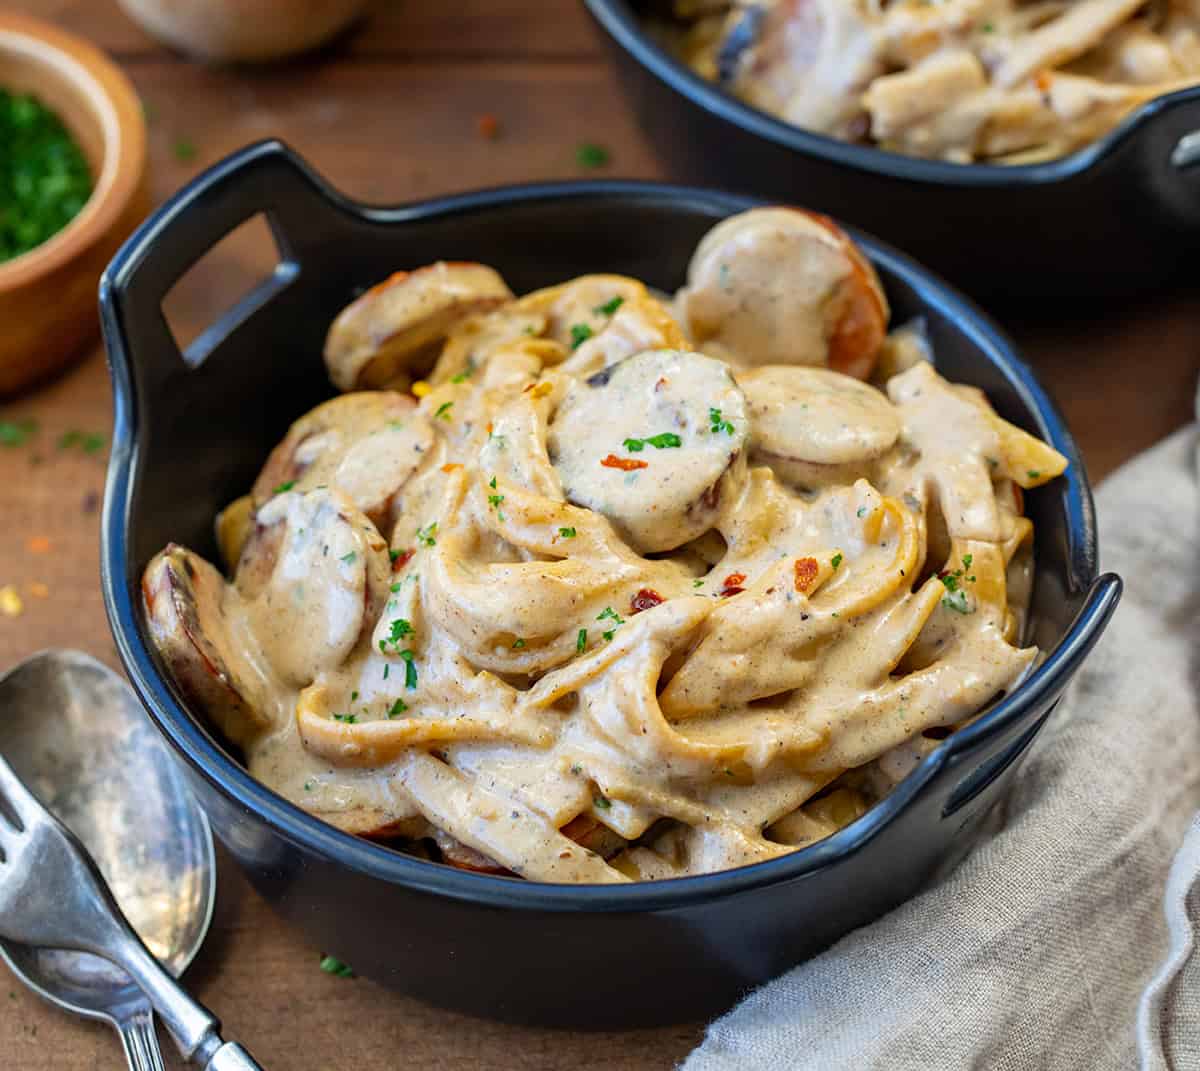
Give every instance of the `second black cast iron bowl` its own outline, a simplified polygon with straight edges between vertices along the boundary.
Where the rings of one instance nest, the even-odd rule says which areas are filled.
[[[1025,298],[1090,297],[1102,292],[1128,294],[1161,286],[1188,271],[1194,276],[1200,245],[1200,86],[1149,102],[1103,139],[1063,159],[1029,166],[963,165],[907,157],[866,146],[848,144],[796,127],[750,106],[703,79],[665,52],[644,32],[640,20],[654,5],[652,0],[584,0],[605,36],[637,115],[674,180],[705,183],[811,206],[878,234],[975,295],[1006,305]]]
[[[883,280],[898,321],[923,314],[944,373],[985,389],[1001,413],[1051,442],[1071,460],[1067,476],[1028,495],[1037,533],[1037,578],[1031,638],[1049,655],[1035,673],[974,725],[950,738],[883,803],[850,827],[812,848],[766,863],[708,876],[626,886],[552,886],[469,873],[425,862],[339,832],[291,805],[251,778],[232,752],[184,702],[149,642],[140,602],[140,575],[149,558],[171,539],[213,556],[213,514],[247,487],[290,420],[332,393],[320,355],[327,325],[351,296],[394,270],[440,259],[481,260],[498,268],[518,293],[591,270],[627,273],[669,291],[681,282],[692,248],[716,221],[755,203],[743,197],[667,186],[621,183],[534,186],[463,195],[396,209],[365,208],[339,197],[279,142],[245,148],[195,180],[147,221],[112,262],[101,284],[102,317],[115,390],[116,422],[103,516],[102,571],[107,611],[122,660],[144,705],[184,765],[215,830],[263,896],[322,948],[368,976],[438,1003],[506,1019],[591,1026],[693,1019],[704,1016],[910,896],[934,871],[959,857],[1116,605],[1120,581],[1097,574],[1096,539],[1089,488],[1076,447],[1044,392],[1006,339],[973,307],[906,257],[859,235]],[[230,230],[259,213],[265,214],[281,250],[276,273],[181,354],[163,318],[161,300],[177,279]]]

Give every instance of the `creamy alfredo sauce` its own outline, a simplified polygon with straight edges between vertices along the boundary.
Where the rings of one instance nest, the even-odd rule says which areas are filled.
[[[423,339],[421,352],[389,349],[389,360],[409,379],[420,360],[429,370],[416,392],[350,391],[301,418],[274,452],[248,499],[233,506],[219,525],[233,580],[172,545],[148,566],[144,586],[151,632],[180,685],[243,750],[252,774],[294,803],[350,832],[388,838],[459,866],[557,882],[619,882],[711,871],[784,854],[842,827],[893,786],[944,735],[1018,680],[1037,653],[1018,644],[1031,579],[1031,525],[1021,514],[1021,489],[1057,476],[1066,464],[1055,452],[998,417],[979,392],[945,382],[905,336],[884,343],[882,327],[851,356],[889,373],[878,387],[826,367],[844,317],[886,307],[881,294],[841,293],[860,261],[784,214],[748,230],[729,261],[742,284],[727,324],[701,289],[729,284],[702,263],[679,302],[679,320],[637,280],[595,275],[460,315],[434,350],[407,319],[394,329]],[[749,330],[756,314],[768,317],[809,240],[830,263],[823,274],[804,264],[801,289],[819,321],[805,325],[803,353],[791,357]],[[700,304],[721,358],[691,349],[689,309]],[[355,308],[356,340],[374,309]]]

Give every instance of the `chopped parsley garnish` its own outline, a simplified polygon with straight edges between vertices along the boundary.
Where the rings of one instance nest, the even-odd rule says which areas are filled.
[[[454,404],[453,400],[441,404],[435,412],[435,419],[441,419],[448,422],[451,420],[450,411]]]
[[[620,296],[615,296],[607,302],[595,307],[592,311],[597,315],[601,315],[610,316],[614,315],[619,308],[624,302],[624,298]]]
[[[611,801],[602,795],[594,798],[594,806],[603,810],[607,810],[611,808]]]
[[[436,536],[438,528],[437,522],[434,522],[426,527],[418,530],[417,535],[418,542],[427,547],[432,547],[436,545]]]
[[[305,781],[303,786],[305,791],[312,791],[314,786],[314,782],[310,779]]]
[[[418,677],[415,662],[415,654],[410,650],[407,649],[400,652],[400,656],[405,662],[405,687],[410,690],[417,689]]]
[[[666,432],[648,438],[644,440],[657,449],[672,448],[677,448],[682,446],[682,441],[679,435],[674,433]]]
[[[597,621],[602,621],[608,619],[612,620],[617,627],[624,623],[624,619],[611,607],[606,607],[596,618]],[[615,634],[615,628],[601,633],[605,641],[611,642]]]
[[[344,963],[332,956],[324,955],[320,961],[320,969],[324,972],[342,978],[350,978],[354,977],[353,971]]]
[[[357,722],[357,715],[350,713],[333,713],[332,718],[337,721],[347,723],[353,724]]]
[[[394,563],[400,556],[402,552],[398,549],[389,549],[389,560]]]
[[[499,508],[505,499],[505,495],[497,493],[486,496],[489,504],[489,505],[497,510],[497,517],[499,521],[504,522],[506,518],[502,510]],[[488,486],[494,490],[497,488],[497,479],[494,475],[489,482]]]
[[[994,24],[990,22],[985,22],[982,26],[982,31],[986,33],[990,33],[994,32],[995,28]]]
[[[87,433],[77,430],[69,430],[61,435],[57,443],[58,449],[63,450],[78,446],[86,453],[92,454],[97,452],[103,448],[105,441],[105,437],[97,433]]]
[[[356,691],[352,691],[351,696],[351,701],[357,701],[359,693]]]
[[[973,613],[973,609],[962,586],[963,581],[974,583],[976,579],[975,575],[965,576],[963,570],[969,570],[973,559],[973,555],[967,554],[962,557],[963,568],[957,569],[951,572],[944,572],[938,575],[946,590],[941,603],[948,609],[963,614]]]
[[[390,590],[393,594],[399,591],[403,585],[401,581],[396,581],[398,582],[393,582],[390,586]]]
[[[172,144],[172,150],[173,154],[178,161],[182,163],[186,163],[191,161],[197,156],[197,149],[194,143],[188,138],[179,138]]]
[[[859,507],[855,515],[859,518],[863,517],[867,511],[867,509],[864,505],[864,507]]]
[[[586,341],[592,337],[594,333],[591,327],[585,323],[577,323],[570,326],[571,349],[575,350]]]
[[[623,442],[624,447],[631,452],[641,452],[647,443],[658,449],[682,447],[682,440],[679,435],[669,432],[665,432],[644,439],[626,438]]]
[[[705,581],[703,578],[698,579],[694,579],[692,583],[693,583],[693,587],[698,588],[704,585]]]
[[[959,589],[950,591],[943,597],[942,604],[948,609],[965,615],[972,612],[971,608],[967,599],[965,591]]]
[[[402,638],[414,633],[414,629],[409,621],[403,618],[398,618],[391,621],[390,630],[388,637],[379,641],[380,652],[386,653],[387,645],[397,646]]]
[[[407,711],[409,706],[401,699],[396,699],[387,712],[387,718],[392,719]]]
[[[579,166],[586,169],[594,169],[604,167],[610,160],[610,152],[605,146],[590,142],[582,142],[576,148],[576,161]]]
[[[575,527],[571,526],[559,527],[559,535],[563,538],[575,538],[577,534]]]
[[[710,433],[717,434],[721,432],[731,435],[734,433],[734,426],[728,421],[723,418],[722,410],[714,407],[709,407]]]
[[[272,494],[275,495],[281,494],[291,490],[295,485],[296,481],[290,480],[278,484],[273,490]]]
[[[7,447],[14,447],[22,445],[37,431],[38,426],[36,421],[32,419],[25,419],[18,421],[0,421],[0,445]]]
[[[581,765],[577,764],[573,764],[570,768],[570,772],[574,775],[578,776],[582,773],[582,769]]]
[[[347,564],[353,564],[357,557],[356,552],[352,551],[340,557],[340,561]]]
[[[834,555],[831,560],[831,566],[835,571],[839,568],[843,560],[843,555],[839,552]]]
[[[521,637],[516,638],[511,646],[511,649],[518,650],[525,648],[526,644],[525,640]]]
[[[576,649],[579,654],[585,651],[587,642],[587,631],[584,627],[578,630],[577,636]]]
[[[1039,470],[1027,470],[1027,477],[1031,479],[1040,479],[1041,474]]]

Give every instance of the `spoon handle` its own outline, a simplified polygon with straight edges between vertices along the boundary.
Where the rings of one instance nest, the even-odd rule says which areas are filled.
[[[264,1071],[261,1067],[241,1045],[231,1042],[223,1045],[214,1055],[205,1071]]]
[[[164,1071],[162,1057],[155,1029],[152,1009],[146,1004],[134,1009],[129,1015],[118,1022],[117,1027],[130,1071]]]

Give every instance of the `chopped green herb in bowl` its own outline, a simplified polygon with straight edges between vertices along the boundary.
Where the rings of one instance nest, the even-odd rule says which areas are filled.
[[[0,88],[0,263],[22,255],[49,240],[75,218],[92,195],[93,181],[85,156],[57,114],[31,95],[15,94]]]

